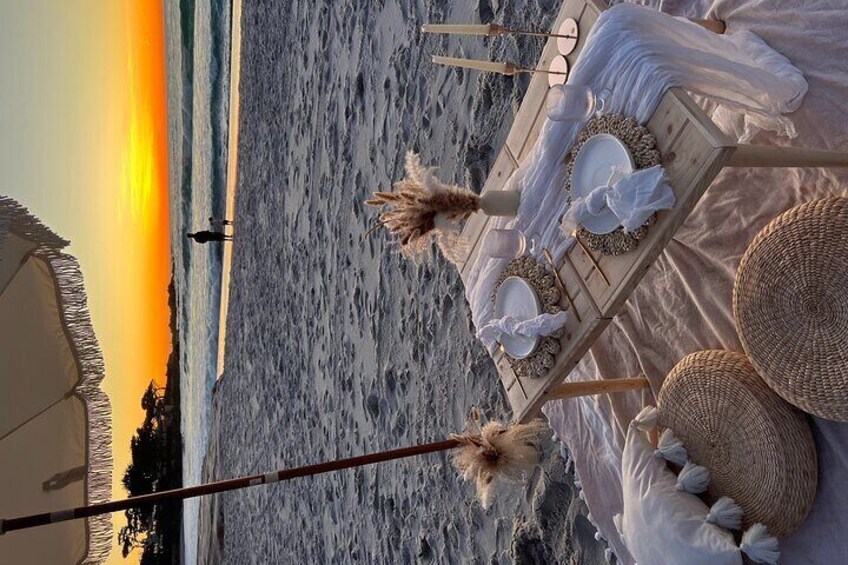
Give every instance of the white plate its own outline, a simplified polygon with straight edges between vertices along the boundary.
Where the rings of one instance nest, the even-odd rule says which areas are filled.
[[[538,316],[541,312],[541,307],[539,299],[531,285],[523,278],[512,276],[505,279],[499,288],[495,300],[495,317],[498,319],[509,316],[521,321],[529,320]],[[538,343],[538,339],[524,336],[508,336],[504,335],[501,344],[507,354],[516,359],[523,359],[532,354]]]
[[[615,166],[625,166],[628,173],[634,171],[634,161],[627,147],[617,138],[613,135],[602,133],[591,137],[583,146],[575,157],[571,185],[573,198],[586,197],[596,188],[607,184]],[[596,234],[604,234],[614,231],[620,224],[619,220],[609,209],[605,209],[600,215],[587,217],[581,224],[590,232]]]

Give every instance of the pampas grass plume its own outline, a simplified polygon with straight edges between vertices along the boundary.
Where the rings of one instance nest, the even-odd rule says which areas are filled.
[[[378,220],[399,242],[402,255],[416,260],[427,255],[431,242],[435,241],[443,255],[455,265],[467,252],[468,242],[463,239],[458,231],[451,229],[443,229],[437,226],[437,215],[441,214],[449,222],[458,222],[466,219],[480,208],[480,197],[467,188],[444,184],[435,177],[435,169],[423,166],[418,155],[410,151],[406,157],[406,167],[407,177],[395,183],[393,192],[374,192],[372,198],[365,200],[365,204],[384,209]]]
[[[466,481],[474,481],[479,499],[483,508],[489,508],[495,497],[498,479],[504,479],[517,482],[528,476],[539,462],[540,456],[539,445],[550,431],[544,421],[537,419],[525,424],[515,424],[508,426],[496,421],[491,421],[485,424],[479,434],[452,435],[451,437],[461,443],[453,455],[453,463]]]

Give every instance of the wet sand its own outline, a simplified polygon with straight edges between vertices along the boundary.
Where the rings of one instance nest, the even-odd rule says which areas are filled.
[[[241,21],[242,5],[241,0],[233,0],[232,15],[231,61],[229,114],[227,180],[225,218],[232,220],[235,216],[235,201],[237,181],[238,159],[239,113],[239,94],[241,51]],[[226,328],[229,299],[230,274],[232,265],[233,244],[224,246],[222,267],[221,298],[216,371],[219,380],[223,372],[226,336]]]
[[[230,85],[227,178],[225,218],[232,220],[235,216],[235,202],[237,182],[239,123],[239,94],[241,51],[241,24],[242,0],[233,0],[232,9],[232,20]],[[200,504],[200,514],[211,518],[199,522],[199,538],[207,541],[198,545],[198,563],[221,563],[223,555],[224,527],[224,518],[218,502],[218,495],[210,497],[202,497]],[[229,301],[229,290],[234,244],[224,245],[222,265],[221,295],[216,373],[220,381],[223,374],[225,353],[226,329]],[[204,476],[210,473],[217,463],[217,449],[208,449],[204,464]]]

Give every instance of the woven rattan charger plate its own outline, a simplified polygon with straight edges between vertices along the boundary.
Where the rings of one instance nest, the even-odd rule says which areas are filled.
[[[741,341],[752,363],[770,387],[789,402],[807,412],[827,419],[848,422],[848,198],[827,198],[804,204],[788,211],[775,219],[758,234],[740,262],[734,289],[733,308]]]
[[[603,133],[610,134],[622,141],[632,155],[637,170],[648,168],[660,164],[661,156],[656,147],[656,137],[646,128],[639,125],[634,118],[621,115],[602,115],[592,119],[578,136],[569,154],[565,187],[570,205],[571,201],[571,183],[574,159],[587,141],[595,135]],[[636,248],[641,240],[646,236],[648,227],[655,222],[655,216],[651,215],[645,225],[628,234],[620,227],[610,233],[601,235],[592,233],[581,226],[578,230],[577,236],[592,250],[607,255],[619,255]]]
[[[780,537],[796,529],[805,519],[813,503],[817,485],[817,459],[812,435],[804,415],[785,402],[767,387],[743,354],[729,351],[701,351],[687,356],[675,366],[667,377],[658,396],[659,425],[664,428],[671,428],[683,443],[693,461],[708,468],[711,475],[708,497],[731,496],[742,508],[744,529],[757,522],[765,524],[773,535]]]
[[[559,304],[562,295],[556,286],[555,278],[544,266],[531,255],[525,255],[509,262],[498,278],[492,298],[493,302],[503,281],[512,276],[518,276],[527,281],[534,289],[542,304],[542,313],[556,314],[562,310]],[[552,335],[540,338],[539,342],[534,352],[524,359],[515,359],[504,352],[505,356],[516,375],[520,378],[536,378],[547,374],[554,365],[556,356],[561,348],[559,340],[562,332],[558,332]]]

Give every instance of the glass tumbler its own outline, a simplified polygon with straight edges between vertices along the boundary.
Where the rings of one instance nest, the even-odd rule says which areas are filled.
[[[588,86],[564,84],[554,86],[549,89],[546,101],[546,111],[548,118],[554,121],[585,121],[595,114],[600,114],[604,111],[611,93],[607,90],[602,90],[596,95]]]
[[[493,258],[506,259],[512,259],[523,255],[526,248],[526,239],[521,231],[514,229],[491,229],[486,235],[483,244],[483,251],[485,255]]]
[[[485,255],[492,258],[503,259],[513,259],[522,256],[528,249],[533,252],[537,241],[533,238],[528,239],[523,232],[517,229],[496,229],[489,230],[485,237],[482,250]]]

